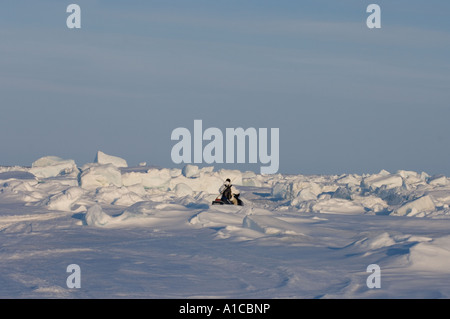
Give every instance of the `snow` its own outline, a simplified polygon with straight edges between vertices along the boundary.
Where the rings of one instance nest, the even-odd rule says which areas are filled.
[[[450,269],[449,265],[450,257],[450,236],[443,236],[433,241],[420,243],[415,246],[411,248],[411,252],[408,258],[411,264],[411,268],[417,269],[426,273],[443,273],[450,274]]]
[[[315,204],[312,208],[312,210],[319,213],[336,214],[362,214],[366,212],[363,206],[350,200],[342,199],[337,198],[337,199],[333,198],[333,199],[322,200]]]
[[[243,222],[243,227],[247,228],[269,235],[301,235],[305,236],[303,229],[297,226],[287,222],[275,217],[267,215],[245,215]]]
[[[96,162],[78,167],[74,161],[52,156],[40,158],[30,167],[0,167],[0,298],[194,298],[211,297],[234,298],[423,298],[450,298],[450,186],[447,177],[403,170],[391,173],[384,170],[376,174],[314,175],[262,175],[254,173],[187,165],[183,168],[159,168],[143,165],[128,168],[116,157],[98,152]],[[211,205],[221,185],[227,177],[239,188],[245,206]],[[81,289],[71,289],[66,286],[66,267],[71,264],[78,264],[82,270]],[[381,289],[371,289],[366,286],[367,265],[378,264],[381,270]]]

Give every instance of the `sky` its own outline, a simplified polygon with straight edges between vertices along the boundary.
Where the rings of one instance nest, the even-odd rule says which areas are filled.
[[[172,1],[40,0],[2,1],[0,8],[0,165],[29,165],[40,157],[50,155],[74,159],[79,166],[93,161],[98,150],[125,158],[131,166],[142,162],[163,167],[184,167],[172,161],[171,151],[176,142],[171,140],[172,130],[183,126],[193,132],[194,120],[202,120],[203,128],[216,127],[225,132],[226,128],[279,128],[279,174],[357,174],[404,170],[450,175],[450,18],[450,1],[314,0],[303,1],[189,0]],[[66,8],[71,2],[81,6],[81,29],[68,29]],[[366,6],[376,2],[381,8],[381,29],[368,29]],[[261,163],[253,164],[222,164],[215,167],[259,171]]]

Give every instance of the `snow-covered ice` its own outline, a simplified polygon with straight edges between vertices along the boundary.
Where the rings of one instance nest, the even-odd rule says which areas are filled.
[[[74,161],[52,156],[40,158],[29,167],[0,167],[0,298],[327,298],[450,298],[450,183],[446,176],[430,176],[423,172],[400,171],[392,173],[384,170],[376,174],[317,175],[262,175],[254,173],[188,165],[182,169],[156,168],[143,164],[129,168],[125,160],[99,151],[94,162],[79,166]],[[227,177],[240,189],[244,206],[211,206],[220,186]],[[81,289],[71,289],[66,286],[66,267],[75,263],[81,268]],[[367,265],[378,264],[381,270],[381,288],[370,289],[366,284]]]
[[[128,167],[126,160],[116,156],[106,154],[102,151],[98,151],[96,156],[94,162],[100,164],[111,164],[117,167]]]

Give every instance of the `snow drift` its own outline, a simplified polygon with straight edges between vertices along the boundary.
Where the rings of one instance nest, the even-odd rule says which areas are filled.
[[[78,166],[74,161],[52,156],[40,158],[30,167],[0,167],[0,234],[2,242],[0,273],[9,275],[0,279],[18,289],[6,291],[0,287],[0,298],[16,292],[16,296],[44,296],[165,297],[184,297],[213,296],[263,298],[282,297],[352,297],[450,296],[448,271],[450,227],[450,184],[447,177],[402,170],[392,173],[383,170],[376,174],[310,175],[267,175],[192,165],[181,168],[157,168],[143,164],[131,168],[124,159],[98,151],[94,162]],[[30,264],[43,264],[30,270],[40,278],[46,278],[49,265],[64,265],[70,258],[70,264],[79,260],[87,268],[95,261],[102,272],[91,276],[86,295],[83,290],[71,293],[51,281],[62,276],[48,271],[53,277],[47,280],[40,279],[32,286],[19,270]],[[244,206],[211,206],[211,202],[218,194],[218,189],[227,177],[240,191]],[[379,264],[382,269],[384,290],[372,291],[366,289],[364,274],[368,264]],[[102,282],[110,282],[112,287],[99,292]]]

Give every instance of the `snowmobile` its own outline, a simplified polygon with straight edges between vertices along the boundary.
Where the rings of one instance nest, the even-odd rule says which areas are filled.
[[[226,179],[225,183],[224,184],[219,190],[220,193],[217,197],[212,203],[212,205],[236,205],[243,206],[243,202],[239,199],[240,193],[234,189],[230,179]],[[232,201],[233,195],[235,200],[236,204]],[[238,194],[234,194],[235,191]]]
[[[212,200],[212,205],[234,205],[234,203],[223,195],[219,195],[213,202]],[[242,201],[242,200],[239,199],[239,195],[235,195],[235,199],[237,200],[237,204],[238,206],[242,206],[244,205]]]
[[[216,204],[223,205],[234,205],[233,201],[231,200],[233,196],[232,191],[232,187],[231,182],[230,184],[226,186],[225,191],[224,189],[220,195],[212,202],[212,205],[218,205]],[[236,199],[237,205],[242,206],[243,206],[243,202],[239,198],[240,194],[234,194],[234,198]],[[230,181],[229,179],[226,181]]]

